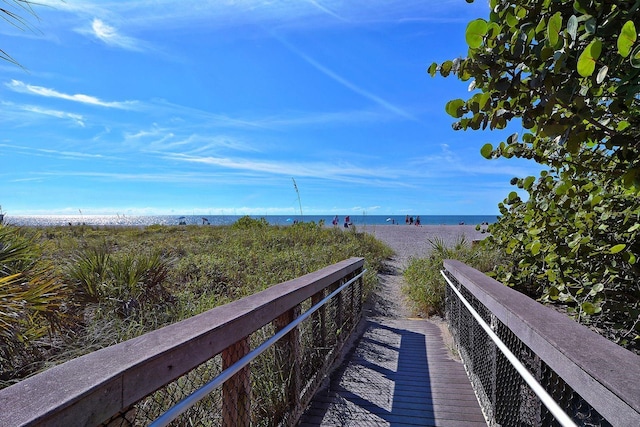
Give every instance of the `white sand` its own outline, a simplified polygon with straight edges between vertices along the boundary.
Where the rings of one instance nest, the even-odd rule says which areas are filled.
[[[366,317],[380,317],[403,318],[420,315],[405,298],[401,291],[405,283],[402,274],[411,258],[418,258],[427,257],[433,248],[430,240],[438,239],[448,246],[454,246],[463,235],[469,244],[474,240],[484,239],[488,234],[477,231],[475,225],[425,225],[420,227],[409,225],[381,225],[377,226],[358,226],[358,231],[363,231],[371,234],[391,247],[396,253],[388,263],[388,270],[379,275],[379,283],[365,309]]]
[[[425,225],[421,226],[401,225],[380,225],[378,226],[360,226],[357,231],[364,231],[373,235],[378,239],[384,242],[396,252],[394,259],[400,268],[406,267],[408,260],[412,258],[420,258],[428,256],[432,248],[430,240],[438,239],[444,242],[448,246],[452,246],[456,244],[463,235],[469,244],[474,240],[481,240],[489,235],[476,230],[476,225]]]

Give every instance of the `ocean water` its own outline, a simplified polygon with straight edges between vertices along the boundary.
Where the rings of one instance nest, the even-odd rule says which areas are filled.
[[[4,223],[21,226],[58,226],[83,224],[93,226],[128,226],[137,227],[153,225],[178,225],[182,223],[189,225],[229,225],[237,221],[242,215],[165,215],[151,216],[99,215],[49,215],[15,216],[5,214]],[[421,225],[451,225],[464,224],[475,225],[483,223],[493,223],[497,221],[498,215],[420,215]],[[263,218],[270,224],[283,226],[290,225],[297,221],[302,222],[317,222],[324,221],[326,225],[331,225],[334,215],[265,215],[261,216],[250,216],[257,219]],[[356,226],[405,224],[405,215],[350,215],[350,222]],[[344,225],[345,215],[338,216],[340,226]]]

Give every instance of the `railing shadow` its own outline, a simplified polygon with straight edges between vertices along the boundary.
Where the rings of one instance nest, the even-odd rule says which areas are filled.
[[[312,425],[322,419],[324,423],[346,425],[356,420],[360,422],[385,422],[392,426],[406,425],[407,423],[427,425],[435,421],[425,335],[407,330],[393,327],[376,320],[368,320],[364,334],[352,354],[349,363],[333,375],[329,387],[323,392],[324,396],[315,400],[314,404],[303,419],[300,425]]]

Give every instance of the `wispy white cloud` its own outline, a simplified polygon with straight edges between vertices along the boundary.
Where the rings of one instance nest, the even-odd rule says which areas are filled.
[[[465,22],[477,16],[479,10],[489,11],[485,0],[470,5],[460,0],[447,0],[431,1],[426,8],[424,0],[351,0],[347,2],[340,0],[236,0],[232,1],[172,0],[146,0],[111,2],[92,0],[41,0],[37,3],[48,5],[54,9],[75,14],[84,22],[90,20],[92,25],[80,31],[95,38],[101,33],[113,43],[119,40],[117,36],[124,38],[120,47],[129,48],[137,46],[140,50],[142,41],[123,34],[160,28],[166,31],[187,28],[191,29],[206,28],[210,30],[223,30],[233,27],[252,26],[265,28],[304,29],[340,25],[386,25],[410,21],[423,22]],[[102,24],[94,29],[97,20]],[[105,32],[104,25],[112,30]]]
[[[91,28],[90,33],[95,37],[109,46],[135,51],[142,51],[145,43],[132,37],[121,34],[116,28],[107,24],[100,19],[94,18],[91,24]]]
[[[324,6],[320,1],[312,0],[305,0],[309,3],[324,13],[328,15],[341,21],[349,21],[336,13],[327,7]]]
[[[379,111],[363,110],[345,110],[347,111],[321,112],[289,112],[285,114],[258,119],[255,122],[265,127],[271,128],[305,126],[321,126],[335,124],[347,124],[378,123],[392,120],[390,115]]]
[[[108,159],[115,159],[115,157],[98,154],[75,151],[58,150],[43,148],[36,148],[25,146],[6,144],[0,144],[0,147],[20,152],[24,154],[60,158],[66,159],[85,160]]]
[[[512,177],[515,176],[527,176],[540,170],[540,167],[533,163],[529,163],[530,168],[522,165],[514,165],[513,159],[507,164],[499,159],[490,161],[482,158],[478,150],[477,159],[473,161],[466,160],[458,154],[450,149],[449,144],[440,144],[440,151],[428,156],[425,156],[411,160],[411,165],[416,167],[428,174],[444,176],[451,175],[504,175]]]
[[[25,111],[31,112],[42,115],[54,117],[62,119],[69,119],[81,127],[85,127],[85,120],[83,116],[79,114],[71,113],[63,111],[50,109],[45,109],[40,107],[34,106],[24,106],[21,108]]]
[[[262,150],[254,144],[251,144],[237,137],[223,134],[213,133],[215,134],[208,133],[206,129],[197,129],[196,132],[191,133],[191,128],[185,130],[183,126],[170,127],[166,126],[161,126],[155,123],[151,128],[140,130],[136,132],[124,132],[124,139],[126,145],[139,147],[144,152],[159,153],[179,149],[183,152],[192,155],[204,153],[228,151],[241,152],[258,152]]]
[[[68,94],[60,92],[54,89],[27,84],[21,81],[14,79],[5,84],[6,87],[15,92],[60,99],[91,105],[109,108],[123,109],[128,110],[133,109],[139,104],[135,101],[115,101],[117,102],[104,101],[96,97],[84,94]]]
[[[396,180],[403,175],[403,171],[384,167],[360,167],[345,163],[304,162],[270,160],[260,160],[214,156],[199,156],[182,153],[165,153],[163,157],[169,160],[200,164],[218,167],[223,169],[270,175],[304,177],[316,179],[376,185],[397,185]]]
[[[370,92],[358,86],[317,61],[299,50],[281,37],[274,35],[274,37],[282,43],[285,47],[322,73],[328,77],[352,91],[375,103],[390,112],[410,120],[417,121],[417,118],[400,108],[385,100],[377,95]]]
[[[59,119],[68,120],[81,127],[85,127],[86,118],[80,114],[54,109],[50,109],[32,105],[24,105],[6,101],[0,101],[0,104],[3,108],[3,114],[1,120],[19,122],[22,127],[41,116],[59,118]]]
[[[262,151],[259,147],[234,137],[226,135],[190,135],[185,141],[192,147],[188,154],[195,155],[203,153],[224,151],[247,152],[258,152]]]
[[[396,115],[390,115],[375,108],[358,110],[328,111],[284,111],[273,115],[263,116],[258,115],[243,117],[235,117],[203,110],[174,103],[161,99],[154,99],[147,102],[136,102],[136,110],[145,112],[155,116],[162,115],[170,117],[164,123],[165,128],[173,124],[176,129],[184,130],[197,128],[206,129],[233,128],[251,130],[273,130],[294,127],[325,126],[335,124],[339,125],[343,124],[356,125],[373,122],[377,123],[395,120]],[[141,131],[143,136],[148,136],[147,132],[157,133],[158,129]],[[131,133],[126,136],[131,137],[135,134]]]

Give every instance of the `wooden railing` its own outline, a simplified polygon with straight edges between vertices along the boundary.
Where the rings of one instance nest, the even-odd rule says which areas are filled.
[[[559,312],[543,305],[467,266],[459,261],[444,260],[444,274],[451,286],[447,288],[446,315],[460,354],[490,425],[565,425],[640,426],[640,357],[608,340]],[[520,374],[510,361],[508,353],[515,357],[542,390],[538,393]],[[568,422],[561,422],[540,396],[547,394],[567,416]],[[495,335],[504,345],[506,353],[496,344],[491,335]],[[477,312],[479,319],[474,317],[472,311]],[[463,299],[469,302],[469,307],[463,303]],[[481,326],[488,325],[489,332]]]
[[[0,391],[0,426],[40,425],[65,426],[124,425],[146,425],[240,359],[265,340],[339,287],[362,272],[365,259],[351,258],[302,277],[273,286],[261,292],[152,332],[64,363]],[[268,424],[293,424],[304,409],[351,331],[357,325],[362,309],[362,279],[357,279],[285,336],[272,350],[233,376],[220,389],[183,414],[177,423],[185,424],[190,420],[207,418],[207,425],[245,425],[269,419]]]

